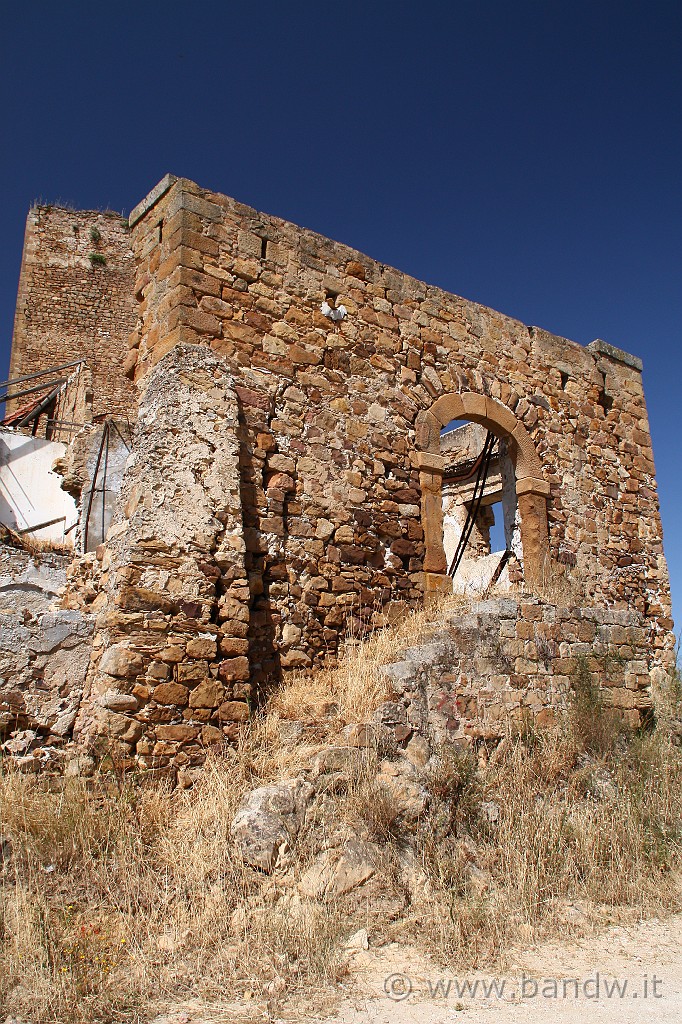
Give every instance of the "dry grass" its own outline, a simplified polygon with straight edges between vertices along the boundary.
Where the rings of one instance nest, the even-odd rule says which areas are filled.
[[[73,555],[74,549],[72,539],[63,539],[62,541],[41,539],[37,538],[31,533],[18,533],[0,523],[0,542],[23,550],[35,556],[52,553]]]
[[[331,713],[341,723],[366,721],[381,703],[390,698],[391,694],[389,682],[381,670],[382,666],[398,659],[406,648],[424,642],[447,614],[457,610],[470,610],[472,596],[452,595],[433,603],[424,609],[416,610],[405,607],[389,628],[376,630],[361,641],[351,636],[346,643],[336,666],[322,669],[312,674],[303,672],[293,675],[287,684],[274,693],[268,710],[284,719],[323,719]]]
[[[74,548],[73,543],[66,539],[61,541],[41,539],[33,537],[29,534],[22,536],[22,547],[28,552],[34,555],[38,556],[51,553],[74,556]]]
[[[193,790],[184,792],[114,776],[53,780],[6,771],[0,775],[0,832],[12,846],[0,863],[0,1010],[46,1024],[144,1019],[189,995],[218,1005],[251,991],[274,1006],[278,995],[318,989],[344,975],[343,939],[363,925],[371,937],[415,940],[453,966],[497,962],[515,942],[584,933],[622,915],[642,916],[680,909],[679,873],[682,854],[682,754],[661,733],[626,738],[610,725],[589,686],[578,692],[571,714],[554,732],[511,736],[488,758],[445,746],[423,777],[431,796],[428,812],[417,821],[405,821],[375,780],[380,751],[369,750],[345,784],[318,797],[293,850],[271,877],[244,867],[228,828],[244,792],[266,782],[301,773],[317,746],[343,723],[365,719],[388,694],[379,667],[431,632],[433,614],[411,615],[362,644],[349,644],[338,668],[293,680],[244,734],[238,748],[213,757]],[[325,902],[302,900],[295,887],[301,874],[323,848],[350,835],[371,840],[380,846],[381,869],[367,885],[345,897]],[[326,717],[313,741],[287,738],[287,719],[315,718],[323,711]]]
[[[8,772],[0,778],[0,819],[2,832],[13,848],[0,879],[0,1008],[9,1013],[29,1013],[33,1021],[96,1022],[133,1014],[137,1009],[189,994],[210,1000],[254,990],[266,997],[269,991],[334,980],[341,960],[339,938],[342,923],[333,907],[318,906],[304,914],[293,911],[284,894],[244,867],[232,844],[228,828],[243,792],[254,784],[253,769],[264,757],[249,749],[208,766],[200,783],[189,793],[115,785],[102,779],[91,782],[70,778],[55,792],[43,781]]]
[[[457,773],[459,814],[453,815],[446,796],[435,799],[419,840],[424,867],[433,884],[432,897],[421,920],[421,933],[432,953],[473,966],[498,957],[522,938],[524,942],[588,932],[622,915],[640,917],[681,909],[680,870],[682,863],[682,755],[661,734],[616,739],[613,747],[597,756],[589,754],[581,737],[568,722],[561,730],[508,741],[507,752],[494,764],[481,770],[471,767],[469,781],[461,789],[461,766]],[[449,829],[438,828],[439,818],[448,821]],[[490,821],[491,804],[498,819]]]
[[[652,673],[652,687],[657,719],[669,731],[682,740],[682,671],[680,665],[680,638],[678,638],[675,652],[676,656],[674,665],[667,670],[659,669]]]

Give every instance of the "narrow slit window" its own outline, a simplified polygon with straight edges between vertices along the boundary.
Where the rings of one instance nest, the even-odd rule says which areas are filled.
[[[612,408],[614,401],[612,396],[608,393],[606,375],[602,373],[603,386],[599,393],[598,402],[606,414],[608,414]]]

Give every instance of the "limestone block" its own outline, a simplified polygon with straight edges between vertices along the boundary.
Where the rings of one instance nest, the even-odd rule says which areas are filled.
[[[382,741],[387,742],[389,738],[389,731],[383,724],[377,723],[352,723],[345,727],[343,731],[343,736],[346,743],[349,747],[366,748],[376,748]]]
[[[437,400],[430,409],[430,413],[436,418],[441,426],[444,427],[453,420],[464,418],[465,414],[464,404],[459,394],[446,394]]]
[[[122,644],[116,644],[107,649],[100,660],[99,671],[115,677],[128,678],[138,675],[144,668],[144,661],[141,656]]]
[[[314,776],[324,774],[341,772],[351,776],[359,771],[364,763],[366,756],[361,748],[354,746],[329,746],[316,753],[311,759],[310,766]]]
[[[428,799],[427,792],[417,777],[413,765],[404,760],[399,762],[383,761],[377,779],[378,785],[385,790],[395,805],[397,812],[409,819],[414,819],[418,817],[425,811]]]
[[[190,691],[189,698],[189,706],[192,708],[215,708],[223,701],[225,690],[224,686],[220,683],[214,680],[205,680],[199,684],[196,688]]]
[[[223,660],[219,663],[219,677],[226,682],[239,681],[245,681],[249,679],[250,671],[249,661],[247,657],[243,656]]]
[[[125,743],[135,744],[143,734],[143,727],[140,722],[123,714],[112,712],[106,712],[102,717],[99,723],[99,731],[103,734],[112,737]]]
[[[217,645],[215,639],[211,637],[200,637],[189,640],[186,645],[186,652],[188,657],[198,659],[211,659],[215,657]]]
[[[232,822],[230,832],[246,863],[270,873],[275,867],[281,851],[293,842],[304,823],[307,809],[314,795],[314,788],[301,778],[288,780],[255,789],[247,796]]]
[[[227,636],[223,636],[220,640],[220,652],[227,657],[239,656],[248,654],[249,646],[249,642],[246,638]]]
[[[152,692],[152,698],[157,704],[168,705],[186,706],[189,698],[189,689],[181,684],[172,683],[163,683],[155,687]]]
[[[358,839],[351,839],[341,847],[324,851],[303,874],[298,887],[302,895],[316,899],[323,899],[337,897],[349,892],[368,881],[376,873],[380,858],[380,849],[374,844]]]
[[[201,731],[195,727],[184,725],[157,725],[154,730],[159,740],[177,743],[185,743],[195,740]]]
[[[225,702],[221,704],[218,710],[218,716],[221,721],[228,722],[243,722],[248,720],[250,716],[249,705],[242,701],[234,700]]]
[[[124,693],[112,689],[108,690],[98,698],[98,702],[102,707],[115,712],[133,712],[138,709],[139,703],[135,696]]]

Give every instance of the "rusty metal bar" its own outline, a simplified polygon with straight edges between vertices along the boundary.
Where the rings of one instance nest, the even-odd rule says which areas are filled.
[[[11,378],[0,382],[0,388],[8,387],[44,376],[77,366],[84,364],[85,360],[81,359],[70,363],[54,367],[28,375],[15,378]]]
[[[62,516],[33,526],[14,531],[21,535],[31,533],[58,523],[66,521],[66,516]]]
[[[44,390],[48,388],[53,388],[56,386],[60,386],[68,380],[68,378],[58,378],[58,379],[40,384],[13,394],[8,393],[0,397],[0,403],[14,400],[36,392]]]
[[[56,387],[32,410],[23,417],[16,425],[16,429],[20,429],[28,423],[39,418],[51,402],[55,400],[60,387]]]

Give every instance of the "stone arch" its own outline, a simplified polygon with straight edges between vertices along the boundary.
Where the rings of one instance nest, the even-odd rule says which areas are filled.
[[[442,481],[446,461],[440,453],[440,430],[453,420],[460,419],[479,423],[506,442],[514,465],[523,554],[524,579],[531,584],[540,582],[549,554],[549,541],[547,511],[547,498],[550,489],[542,474],[542,465],[529,434],[519,419],[503,404],[490,397],[470,392],[444,394],[429,409],[419,414],[416,424],[416,458],[419,469],[422,498],[422,521],[425,537],[425,554],[424,567],[427,591],[442,591],[450,588],[443,538]]]

